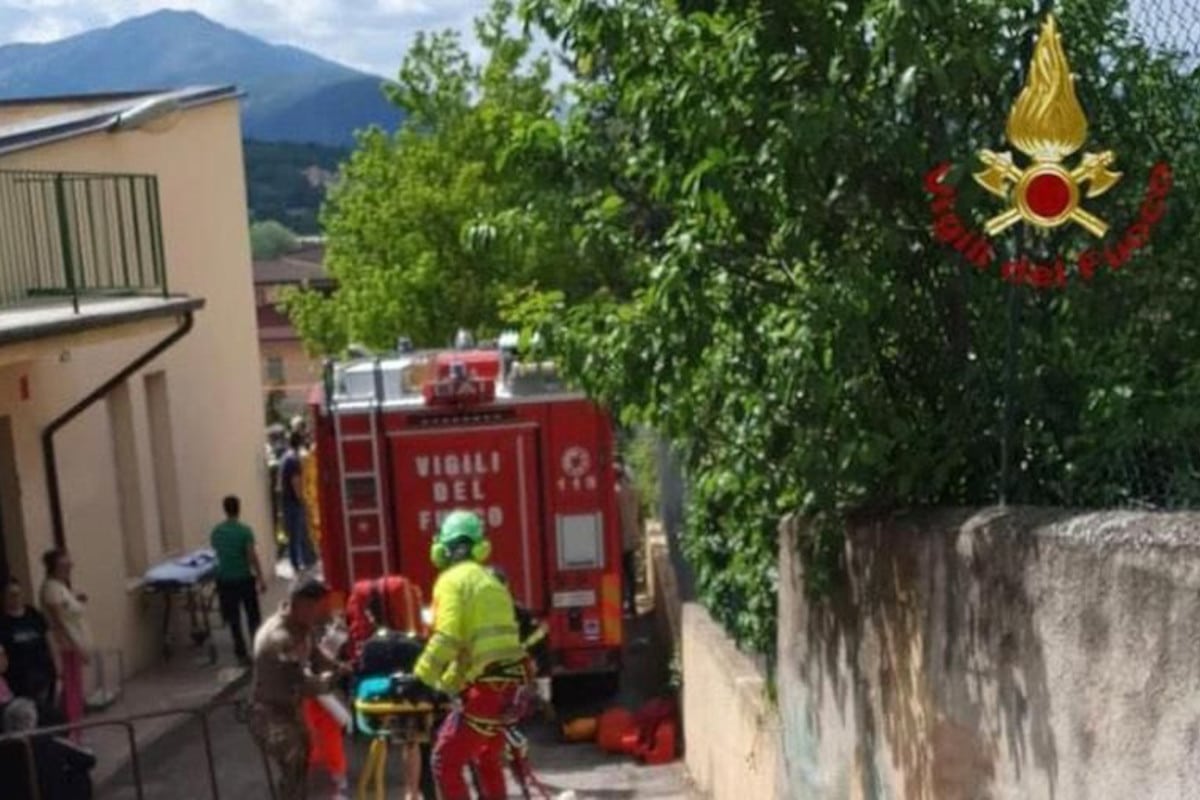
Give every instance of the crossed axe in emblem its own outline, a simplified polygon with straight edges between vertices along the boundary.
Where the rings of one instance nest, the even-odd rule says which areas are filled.
[[[1121,178],[1122,174],[1108,169],[1116,159],[1113,151],[1083,154],[1080,164],[1073,170],[1068,171],[1054,161],[1038,161],[1026,169],[1020,169],[1014,163],[1011,153],[982,150],[979,157],[987,168],[974,176],[977,182],[992,194],[1008,200],[1013,186],[1017,189],[1015,205],[985,222],[984,229],[990,237],[1001,233],[1022,219],[1043,228],[1054,228],[1071,221],[1079,225],[1098,238],[1103,237],[1108,229],[1107,223],[1078,205],[1080,189],[1086,183],[1088,187],[1085,197],[1094,198],[1104,194]],[[1068,191],[1069,199],[1060,214],[1050,218],[1031,210],[1025,194],[1032,180],[1042,176],[1063,181]]]

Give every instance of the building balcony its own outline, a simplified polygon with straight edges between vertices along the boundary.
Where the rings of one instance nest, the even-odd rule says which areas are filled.
[[[0,170],[0,349],[53,337],[105,330],[158,318],[169,318],[199,306],[202,301],[170,294],[167,278],[157,178],[151,175],[17,171]]]

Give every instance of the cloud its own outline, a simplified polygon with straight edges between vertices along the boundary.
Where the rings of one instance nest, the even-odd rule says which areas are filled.
[[[288,44],[307,49],[333,60],[377,74],[394,76],[404,53],[417,31],[448,28],[462,31],[469,47],[475,49],[471,20],[487,9],[489,0],[190,0],[0,0],[0,42],[39,42],[57,39],[165,8],[197,11],[220,23],[279,44]]]
[[[72,20],[55,17],[35,17],[16,27],[13,38],[18,41],[39,43],[58,40],[79,32],[79,28]]]

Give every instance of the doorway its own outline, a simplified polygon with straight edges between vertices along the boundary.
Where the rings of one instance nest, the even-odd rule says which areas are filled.
[[[0,420],[0,578],[5,586],[10,577],[27,577],[14,574],[11,570],[21,562],[21,553],[17,552],[20,520],[19,507],[19,486],[17,476],[15,450],[10,416],[2,416]]]
[[[0,586],[6,587],[10,578],[12,577],[9,569],[8,546],[7,539],[5,533],[5,499],[0,492]],[[3,459],[3,454],[0,454],[0,459]]]

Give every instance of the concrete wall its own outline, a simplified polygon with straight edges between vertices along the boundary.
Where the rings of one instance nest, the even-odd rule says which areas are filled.
[[[927,798],[1098,799],[1200,797],[1200,514],[1095,513],[1018,509],[930,513],[855,524],[847,537],[845,584],[831,600],[810,603],[802,590],[802,567],[796,556],[796,524],[785,523],[782,537],[778,686],[789,798]]]
[[[767,691],[767,685],[761,670],[752,660],[738,650],[704,608],[696,603],[684,603],[682,611],[683,718],[687,770],[696,787],[714,800],[767,800],[778,797],[780,749],[778,718]]]
[[[186,110],[172,129],[159,133],[136,131],[78,137],[3,156],[0,168],[148,173],[159,176],[166,264],[170,291],[205,298],[192,333],[127,382],[133,443],[114,441],[121,428],[103,400],[63,429],[56,439],[68,545],[76,563],[75,585],[90,596],[89,617],[99,646],[123,651],[129,672],[147,664],[157,653],[160,606],[143,597],[136,580],[141,573],[127,564],[127,537],[137,537],[149,563],[205,543],[225,493],[242,494],[244,516],[259,534],[259,554],[269,565],[273,553],[263,453],[263,419],[238,106],[235,99]],[[17,475],[21,541],[8,544],[17,575],[35,586],[41,578],[40,554],[53,543],[40,444],[40,432],[52,420],[173,328],[169,321],[118,337],[64,340],[60,349],[0,367],[0,416],[11,418]],[[178,502],[177,541],[163,536],[157,491],[161,474],[152,457],[145,378],[160,371],[165,376]],[[118,481],[118,452],[133,453],[133,476],[124,470]],[[137,504],[139,514],[121,514],[120,497]],[[125,523],[142,519],[140,530]],[[29,396],[18,389],[24,378]]]

